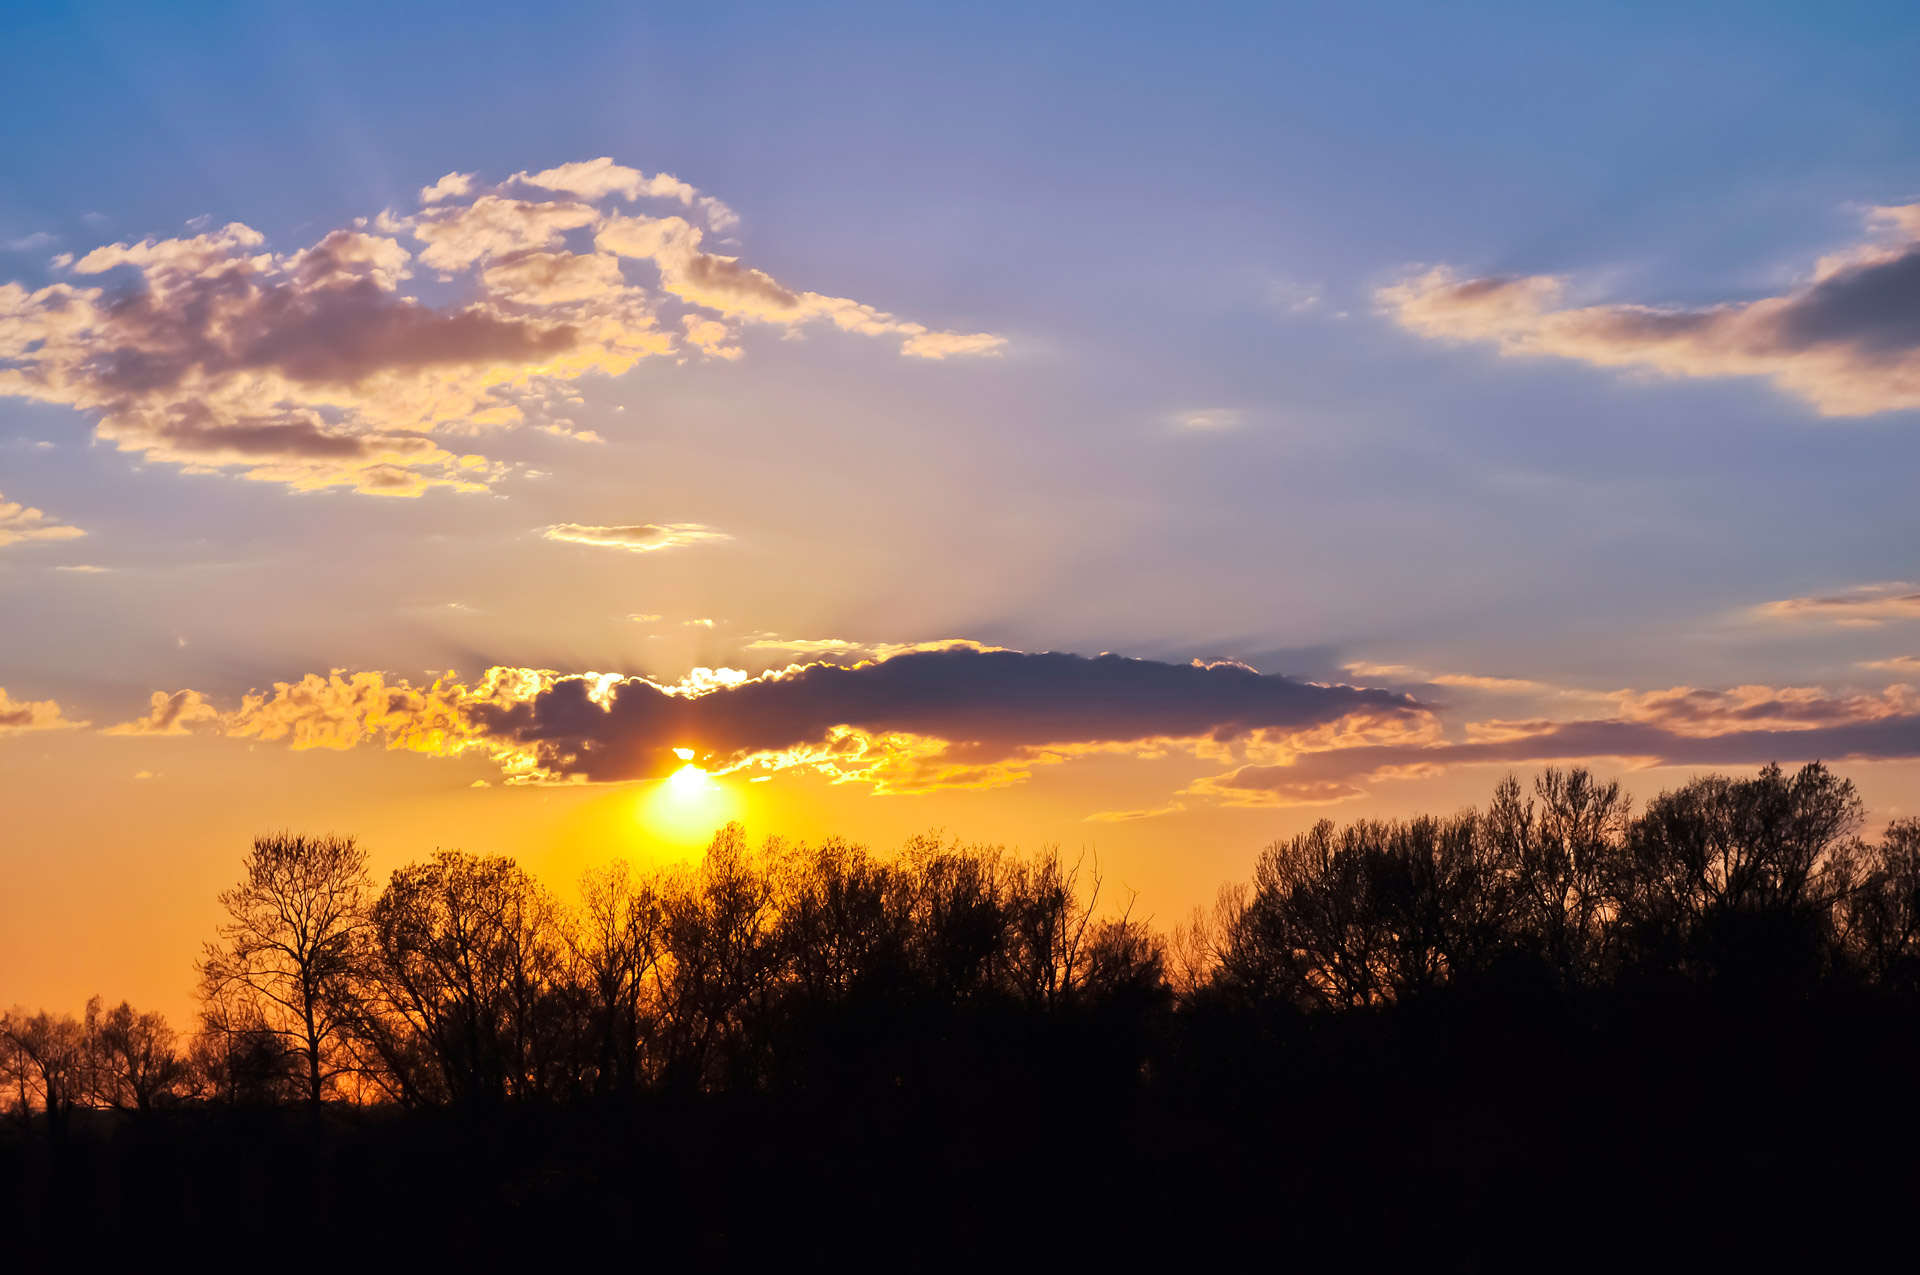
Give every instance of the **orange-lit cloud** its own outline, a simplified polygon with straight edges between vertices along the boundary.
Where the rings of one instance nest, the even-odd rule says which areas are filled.
[[[1920,406],[1920,238],[1920,204],[1872,209],[1869,220],[1879,233],[1869,242],[1823,258],[1804,285],[1778,297],[1703,307],[1660,307],[1630,304],[1565,306],[1566,280],[1549,276],[1463,278],[1444,266],[1379,290],[1377,297],[1386,312],[1411,331],[1434,338],[1491,342],[1505,355],[1550,355],[1604,366],[1637,367],[1683,377],[1765,376],[1828,416],[1856,416]]]
[[[521,398],[587,375],[619,375],[647,357],[689,350],[723,360],[742,357],[725,318],[793,325],[822,318],[845,330],[903,338],[902,353],[929,358],[997,352],[998,336],[935,331],[852,300],[790,291],[732,257],[702,251],[702,236],[738,221],[727,206],[667,174],[653,176],[600,159],[517,175],[493,189],[455,172],[422,189],[419,211],[364,219],[296,252],[273,253],[260,233],[238,222],[189,237],[118,243],[54,260],[71,278],[31,292],[19,283],[0,284],[0,395],[64,404],[97,418],[96,435],[122,449],[196,472],[227,470],[300,489],[342,486],[373,494],[414,495],[434,486],[480,491],[501,477],[505,468],[454,438],[522,424]],[[612,202],[665,199],[705,217],[706,231],[677,216],[655,219],[613,211]],[[433,304],[405,291],[420,269],[460,286],[461,300]],[[664,297],[626,278],[623,260],[646,257],[658,268]],[[662,305],[694,309],[663,323]]]
[[[682,767],[690,750],[704,772],[757,776],[802,769],[887,794],[1021,783],[1036,769],[1098,752],[1158,758],[1174,754],[1225,766],[1153,804],[1089,816],[1110,821],[1149,818],[1204,804],[1268,806],[1320,805],[1362,798],[1377,783],[1437,775],[1452,767],[1612,759],[1636,766],[1743,765],[1775,760],[1920,758],[1920,691],[1902,683],[1876,693],[1756,686],[1616,692],[1607,717],[1468,721],[1451,740],[1431,708],[1399,692],[1301,682],[1230,663],[1192,664],[1021,652],[954,642],[851,663],[809,662],[753,675],[734,669],[697,669],[676,684],[638,677],[495,667],[471,685],[448,674],[423,687],[372,672],[311,676],[248,695],[232,712],[217,712],[192,691],[155,695],[148,716],[110,729],[115,734],[178,734],[196,730],[311,747],[347,748],[369,743],[439,756],[482,755],[497,764],[508,783],[615,782],[662,777]]]
[[[1920,692],[1902,683],[1877,694],[1831,695],[1819,688],[1746,685],[1719,691],[1685,687],[1639,693],[1620,693],[1621,720],[1657,724],[1683,736],[1708,737],[1742,730],[1801,731],[1850,722],[1863,722],[1920,714]]]
[[[0,736],[13,735],[34,731],[79,728],[89,723],[67,719],[60,705],[53,700],[29,701],[11,699],[4,687],[0,687]]]
[[[1896,619],[1920,619],[1920,594],[1911,583],[1891,582],[1859,587],[1831,595],[1800,597],[1769,602],[1756,608],[1756,614],[1764,618],[1785,620],[1812,619],[1853,626],[1869,626]]]
[[[1005,338],[983,333],[967,334],[935,331],[853,300],[790,290],[763,272],[740,264],[739,258],[702,252],[703,232],[680,217],[612,216],[602,223],[594,236],[596,248],[630,258],[649,260],[659,269],[662,288],[684,301],[734,320],[782,325],[792,328],[825,320],[840,329],[868,335],[903,336],[902,354],[939,360],[951,356],[999,354]]]
[[[1314,804],[1366,795],[1368,783],[1437,774],[1452,766],[1614,759],[1636,766],[1716,766],[1850,758],[1882,760],[1920,758],[1920,692],[1901,684],[1878,694],[1827,694],[1817,689],[1748,686],[1719,691],[1680,687],[1663,691],[1618,693],[1621,710],[1611,717],[1574,720],[1489,721],[1466,724],[1464,742],[1444,741],[1312,751],[1275,764],[1251,763],[1196,782],[1186,792],[1192,797],[1238,805]]]
[[[83,530],[50,517],[41,510],[0,498],[0,546],[33,541],[51,541],[77,538],[86,534]]]
[[[694,749],[704,769],[717,774],[804,768],[890,792],[1001,785],[1022,779],[1035,767],[1102,750],[1157,755],[1174,746],[1213,754],[1237,742],[1276,757],[1288,749],[1424,737],[1425,710],[1403,694],[1305,683],[1230,664],[1205,665],[1009,651],[954,644],[855,664],[804,663],[754,676],[735,670],[700,669],[673,685],[642,678],[494,668],[471,687],[446,676],[423,688],[373,673],[314,675],[248,696],[233,712],[182,723],[171,706],[201,702],[190,692],[156,696],[150,716],[114,729],[120,733],[175,733],[176,725],[308,747],[347,748],[367,741],[441,756],[479,752],[498,762],[510,781],[616,782],[664,775],[682,764],[676,749]]]
[[[156,691],[151,696],[151,707],[147,716],[105,728],[104,734],[125,736],[183,736],[191,734],[196,726],[217,724],[221,719],[221,713],[200,692],[188,689],[170,694]]]
[[[731,539],[725,534],[696,523],[646,524],[619,526],[593,526],[566,522],[544,528],[541,535],[546,539],[640,553],[657,551],[705,542]]]
[[[1428,672],[1406,665],[1356,662],[1344,665],[1346,671],[1360,678],[1385,679],[1397,682],[1456,687],[1500,693],[1529,693],[1551,690],[1546,684],[1534,680],[1469,674]]]
[[[744,649],[750,651],[766,651],[819,658],[835,656],[862,659],[888,659],[911,652],[944,650],[962,648],[978,651],[1003,651],[1011,648],[983,644],[969,639],[942,639],[911,643],[866,643],[837,638],[813,639],[782,639],[772,634],[749,641]]]

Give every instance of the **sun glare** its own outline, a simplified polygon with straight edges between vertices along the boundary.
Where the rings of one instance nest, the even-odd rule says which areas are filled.
[[[742,801],[732,785],[720,781],[690,760],[694,750],[677,748],[673,751],[686,763],[663,780],[647,786],[636,805],[636,816],[644,830],[659,842],[678,847],[704,845],[715,831],[739,816]]]

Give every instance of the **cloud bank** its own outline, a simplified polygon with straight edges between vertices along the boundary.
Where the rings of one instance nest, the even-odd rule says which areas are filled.
[[[1377,782],[1434,775],[1460,765],[1514,765],[1607,759],[1635,766],[1736,766],[1826,759],[1891,760],[1920,757],[1920,691],[1901,683],[1878,693],[1830,694],[1818,688],[1744,686],[1723,690],[1677,687],[1659,691],[1615,693],[1619,710],[1607,716],[1575,720],[1490,721],[1467,724],[1464,740],[1375,745],[1305,753],[1274,763],[1257,762],[1197,781],[1185,791],[1190,798],[1236,805],[1308,805],[1356,799]]]
[[[603,158],[512,177],[490,188],[469,174],[450,174],[422,190],[419,210],[364,219],[299,251],[273,253],[259,232],[239,222],[188,237],[115,244],[54,260],[69,278],[32,292],[19,283],[0,284],[0,395],[64,404],[96,417],[96,435],[121,449],[195,472],[227,470],[300,489],[342,486],[373,494],[413,495],[434,486],[481,490],[503,469],[455,439],[522,422],[525,401],[582,375],[619,375],[644,358],[692,351],[734,359],[742,349],[728,343],[740,323],[772,324],[792,332],[817,321],[862,334],[897,336],[904,355],[932,358],[998,352],[999,336],[936,331],[853,300],[791,290],[733,257],[707,252],[703,237],[738,222],[727,205],[668,174],[647,175]],[[705,221],[704,229],[678,214],[654,217],[628,211],[639,200],[664,200]],[[445,300],[431,302],[409,291],[422,269],[438,278]],[[656,289],[628,279],[627,262],[649,263]]]
[[[733,669],[697,669],[677,684],[642,677],[497,667],[470,684],[449,673],[423,687],[375,672],[316,674],[251,694],[225,713],[195,691],[154,694],[147,716],[110,728],[114,735],[178,735],[202,731],[308,748],[376,745],[440,756],[482,755],[497,764],[508,783],[624,782],[666,776],[683,764],[682,749],[714,775],[805,770],[888,793],[1001,786],[1027,779],[1035,768],[1098,752],[1152,758],[1177,754],[1215,770],[1139,809],[1100,812],[1091,819],[1147,818],[1199,805],[1300,806],[1356,800],[1380,783],[1438,775],[1453,767],[1609,760],[1630,766],[1741,766],[1772,761],[1920,759],[1920,688],[1900,682],[1875,692],[1753,685],[1578,694],[1607,707],[1588,716],[1477,720],[1444,728],[1433,704],[1395,690],[1305,682],[1228,662],[1179,664],[1119,657],[1025,652],[961,642],[901,646],[851,664],[852,643],[822,639],[795,643],[815,658],[755,676]]]
[[[1015,783],[1035,766],[1092,750],[1160,751],[1177,743],[1209,752],[1246,744],[1279,754],[1303,739],[1340,735],[1403,738],[1425,729],[1427,710],[1401,693],[1305,683],[1232,664],[1190,665],[1100,656],[1025,653],[957,644],[851,665],[809,662],[751,677],[734,670],[699,670],[680,684],[663,684],[646,678],[495,668],[470,686],[448,676],[422,688],[375,673],[315,675],[248,696],[232,713],[186,719],[204,699],[194,692],[155,695],[149,716],[113,729],[126,734],[175,734],[190,726],[303,747],[349,747],[365,742],[441,755],[480,753],[496,760],[510,781],[618,782],[666,775],[682,764],[674,750],[688,748],[714,773],[804,768],[890,792]]]
[[[1556,276],[1462,277],[1444,265],[1378,291],[1383,310],[1409,330],[1432,338],[1493,343],[1505,355],[1546,355],[1613,367],[1638,367],[1682,377],[1762,376],[1811,404],[1824,416],[1853,416],[1920,408],[1920,204],[1871,209],[1870,222],[1876,234],[1870,241],[1820,260],[1806,284],[1778,297],[1701,307],[1662,307],[1620,303],[1581,307],[1563,305],[1567,281]]]

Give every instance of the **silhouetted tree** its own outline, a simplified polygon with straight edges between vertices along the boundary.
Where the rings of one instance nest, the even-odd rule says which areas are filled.
[[[175,1049],[176,1034],[158,1012],[137,1013],[127,1001],[100,1014],[97,999],[88,1006],[87,1020],[94,1071],[92,1098],[99,1105],[149,1112],[175,1095],[187,1075],[187,1067]]]
[[[1892,821],[1880,843],[1863,853],[1857,865],[1859,883],[1841,902],[1840,923],[1846,949],[1865,979],[1910,997],[1920,992],[1920,817]]]
[[[245,862],[245,879],[218,899],[228,917],[199,965],[203,1001],[217,1008],[215,1031],[269,1031],[301,1059],[307,1098],[317,1109],[341,1065],[352,1066],[345,1039],[354,1018],[353,996],[368,898],[365,854],[350,837],[309,837],[282,833],[257,838]]]
[[[1567,987],[1587,983],[1597,977],[1612,919],[1612,894],[1620,852],[1630,824],[1630,806],[1617,781],[1600,782],[1587,768],[1547,768],[1535,780],[1533,801],[1520,804],[1517,782],[1510,777],[1498,787],[1488,817],[1490,841],[1512,888],[1515,922],[1535,947],[1536,953]]]
[[[68,1015],[55,1016],[43,1010],[32,1015],[17,1007],[0,1018],[0,1063],[4,1063],[6,1083],[22,1117],[38,1110],[44,1115],[49,1138],[57,1145],[63,1143],[74,1112],[87,1101],[92,1060],[85,1023]]]
[[[581,880],[581,918],[574,932],[575,957],[586,984],[590,1021],[585,1027],[594,1049],[594,1090],[602,1095],[637,1091],[647,1068],[646,1049],[658,1026],[655,980],[664,955],[664,905],[655,882],[636,877],[623,859],[605,868],[588,871]]]
[[[371,911],[375,963],[366,975],[377,1009],[371,1024],[384,1034],[381,1056],[400,1072],[403,1090],[419,1096],[439,1094],[464,1103],[554,1095],[566,1087],[572,1022],[568,1000],[568,939],[564,914],[549,894],[510,858],[441,851],[429,862],[398,869]]]
[[[1698,976],[1815,976],[1831,953],[1837,910],[1856,891],[1863,853],[1854,838],[1865,817],[1854,785],[1813,762],[1789,778],[1774,764],[1750,780],[1707,775],[1654,799],[1633,827],[1616,891],[1624,936],[1639,962]]]
[[[664,1060],[670,1082],[681,1087],[728,1086],[749,1080],[762,1040],[746,1032],[749,1019],[762,1026],[771,991],[768,975],[778,967],[772,883],[754,864],[742,826],[734,822],[717,834],[695,872],[667,882],[663,897],[663,937],[668,960],[661,966],[660,991],[667,1027]]]

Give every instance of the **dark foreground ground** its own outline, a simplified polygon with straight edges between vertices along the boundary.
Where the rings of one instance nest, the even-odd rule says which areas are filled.
[[[869,1069],[789,1095],[665,1096],[481,1111],[184,1107],[151,1113],[80,1112],[62,1144],[17,1121],[0,1134],[0,1190],[11,1248],[58,1262],[115,1253],[188,1255],[198,1267],[385,1267],[403,1256],[484,1269],[524,1255],[614,1254],[621,1262],[938,1269],[1110,1264],[1325,1269],[1337,1265],[1453,1270],[1844,1266],[1872,1255],[1904,1267],[1920,1245],[1920,1030],[1910,1009],[1871,1001],[1741,1004],[1695,998],[1662,1005],[1517,1006],[1456,1000],[1379,1015],[1263,1017],[1229,1009],[1189,1011],[1136,1075],[1091,1066],[1070,1040],[949,1041],[886,1084]]]

